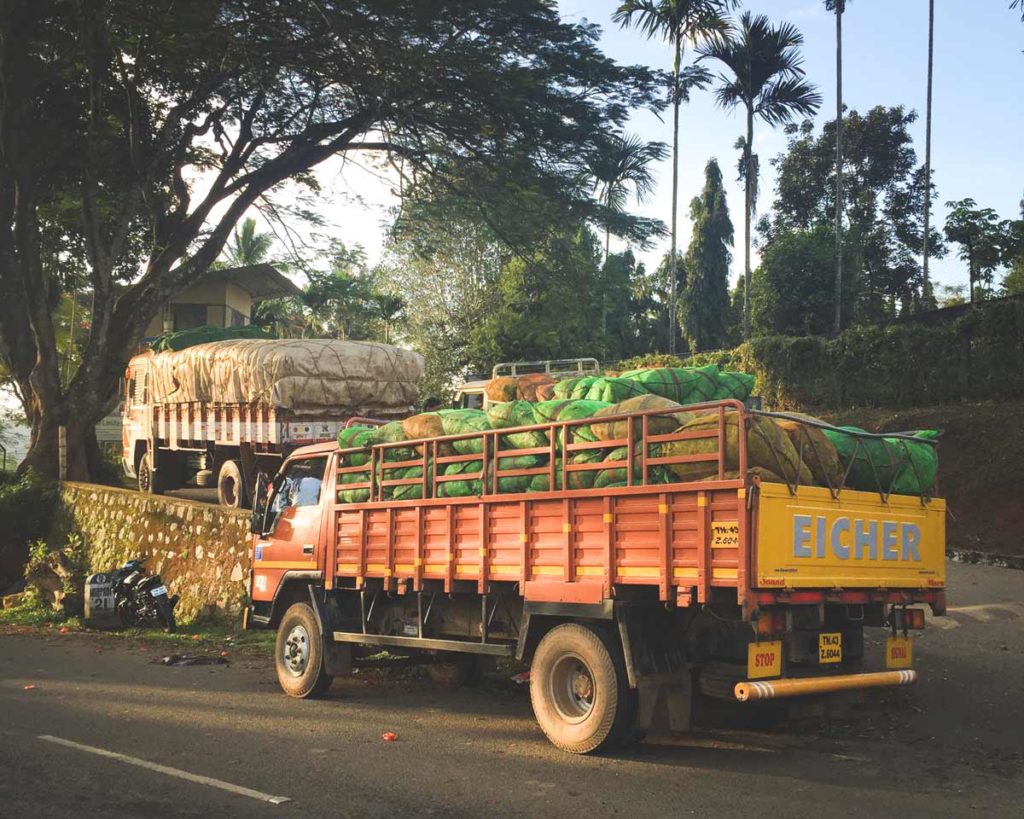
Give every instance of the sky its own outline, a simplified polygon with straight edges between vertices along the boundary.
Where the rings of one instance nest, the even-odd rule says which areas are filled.
[[[1019,218],[1019,204],[1024,192],[1024,25],[1007,0],[936,0],[933,137],[933,180],[939,190],[932,222],[942,229],[947,201],[970,197],[1006,218]],[[844,20],[844,101],[848,108],[864,111],[876,105],[902,105],[922,114],[912,128],[919,164],[924,160],[928,0],[849,0]],[[734,174],[737,152],[733,146],[744,127],[742,114],[718,109],[710,92],[698,93],[681,112],[679,245],[685,248],[691,234],[687,206],[703,185],[703,169],[708,158],[716,156],[726,177],[728,200],[737,234],[732,271],[734,281],[742,267],[743,227],[743,191]],[[364,246],[371,263],[380,258],[391,209],[397,202],[391,181],[365,169],[365,162],[334,160],[318,173],[329,194],[324,214],[337,238]],[[762,0],[744,3],[743,8],[795,24],[804,35],[804,69],[824,98],[816,122],[835,116],[835,25],[822,0]],[[601,48],[617,62],[671,68],[671,51],[663,41],[650,41],[634,30],[622,30],[610,20],[619,0],[563,0],[558,8],[566,21],[586,19],[602,26]],[[767,161],[785,149],[783,130],[755,125],[755,149],[762,158],[760,212],[766,211],[774,197],[774,170]],[[669,221],[671,196],[671,162],[666,160],[655,167],[657,191],[634,211]],[[671,143],[671,121],[641,110],[634,114],[626,130],[647,139]],[[966,284],[966,266],[953,254],[931,262],[932,277],[942,285]],[[667,237],[640,255],[651,269],[669,248]]]

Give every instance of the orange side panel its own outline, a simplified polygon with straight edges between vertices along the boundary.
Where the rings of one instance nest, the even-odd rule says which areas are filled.
[[[585,600],[608,598],[614,585],[648,585],[656,587],[662,600],[686,598],[695,587],[698,600],[706,600],[710,586],[737,587],[743,543],[720,533],[740,530],[739,519],[747,511],[737,485],[669,492],[636,487],[529,499],[438,499],[415,503],[337,505],[336,510],[336,563],[338,576],[353,578],[358,586],[364,577],[408,579],[416,590],[421,579],[444,579],[449,590],[452,580],[476,582],[483,592],[492,581],[518,582],[525,591],[548,599]]]

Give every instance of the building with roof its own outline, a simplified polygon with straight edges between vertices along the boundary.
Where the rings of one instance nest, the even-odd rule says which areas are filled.
[[[254,304],[262,300],[295,296],[302,292],[295,284],[268,263],[240,267],[211,269],[199,282],[166,302],[147,327],[145,338],[151,340],[165,333],[205,326],[224,327],[239,327],[250,323]]]

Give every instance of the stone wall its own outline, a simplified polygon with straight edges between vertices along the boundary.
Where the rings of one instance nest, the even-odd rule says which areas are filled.
[[[136,557],[144,558],[148,569],[161,575],[171,594],[179,594],[181,599],[176,611],[179,620],[187,621],[216,607],[217,612],[233,616],[238,614],[244,604],[249,565],[248,548],[249,513],[212,505],[101,486],[68,482],[61,485],[61,528],[81,537],[86,546],[92,572],[108,570]]]

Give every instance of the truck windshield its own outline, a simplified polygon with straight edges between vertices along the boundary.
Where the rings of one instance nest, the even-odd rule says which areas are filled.
[[[275,520],[286,508],[293,507],[315,506],[319,503],[324,474],[326,467],[326,456],[295,461],[289,464],[286,470],[280,487],[274,497],[272,505],[272,515]]]

